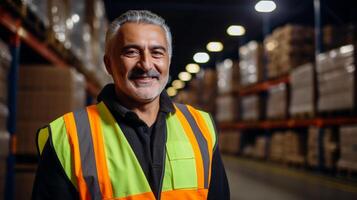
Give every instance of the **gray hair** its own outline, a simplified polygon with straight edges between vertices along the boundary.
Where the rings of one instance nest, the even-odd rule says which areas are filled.
[[[111,40],[120,28],[120,26],[128,22],[140,23],[157,25],[164,29],[164,30],[166,34],[166,38],[168,45],[168,52],[171,59],[172,51],[172,37],[171,32],[164,19],[156,14],[153,13],[147,10],[129,10],[117,18],[110,24],[108,29],[106,33],[105,44],[105,54],[108,54]]]

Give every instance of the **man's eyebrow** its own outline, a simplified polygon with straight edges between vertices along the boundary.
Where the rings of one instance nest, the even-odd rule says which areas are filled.
[[[167,50],[164,46],[158,45],[154,45],[149,48],[151,49],[156,49],[154,50],[158,49],[162,50],[166,52]]]
[[[130,49],[131,48],[140,49],[140,46],[135,44],[127,44],[129,45],[125,45],[122,49],[123,51],[126,50]]]

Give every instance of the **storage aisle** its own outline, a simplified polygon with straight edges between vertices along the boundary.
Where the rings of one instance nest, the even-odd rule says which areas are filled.
[[[259,161],[255,161],[229,156],[223,156],[223,159],[230,185],[231,197],[232,200],[260,200],[265,199],[270,200],[299,200],[322,199],[326,200],[331,199],[342,199],[346,200],[351,199],[357,199],[357,184],[345,182],[323,176],[316,175],[297,169],[289,169],[274,164],[260,163]]]

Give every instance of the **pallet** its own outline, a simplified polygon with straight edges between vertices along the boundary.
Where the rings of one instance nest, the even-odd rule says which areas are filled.
[[[348,178],[349,177],[353,177],[357,175],[357,162],[353,162],[349,161],[339,160],[337,164],[337,170],[338,174],[346,174]]]

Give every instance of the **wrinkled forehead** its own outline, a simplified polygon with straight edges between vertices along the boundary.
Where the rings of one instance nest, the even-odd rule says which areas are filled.
[[[161,45],[165,47],[167,50],[168,46],[168,42],[166,36],[165,31],[161,26],[153,24],[141,23],[131,23],[129,22],[122,25],[117,32],[115,36],[117,44],[119,45],[130,44],[139,44],[137,45],[148,43],[152,43],[156,45]]]

